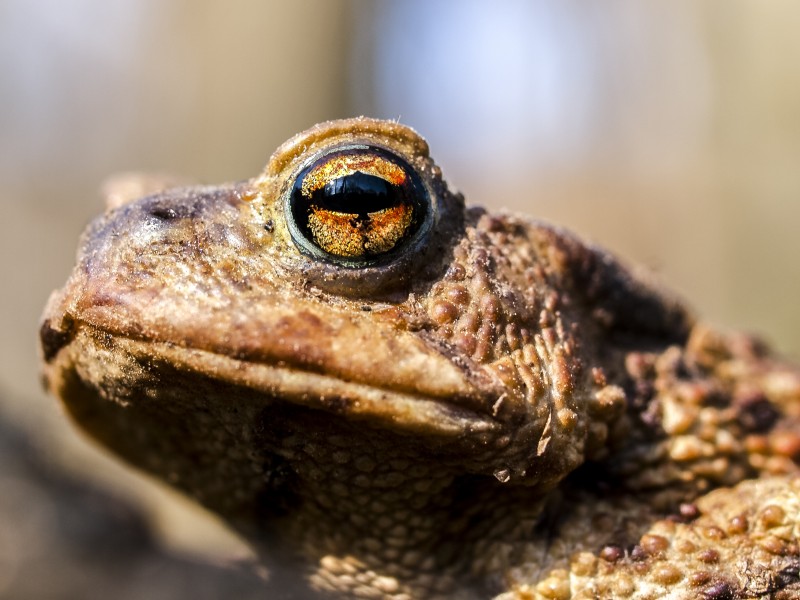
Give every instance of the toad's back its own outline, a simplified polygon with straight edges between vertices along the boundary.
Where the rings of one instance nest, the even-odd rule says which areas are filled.
[[[123,204],[96,220],[85,235],[71,280],[48,303],[41,331],[46,380],[84,430],[129,462],[162,478],[218,512],[253,541],[264,557],[291,555],[311,587],[351,595],[392,598],[579,597],[736,597],[799,589],[795,457],[799,449],[800,376],[748,337],[720,335],[692,320],[678,303],[598,249],[587,246],[569,233],[524,218],[465,207],[462,198],[447,189],[421,138],[401,125],[362,118],[321,124],[282,145],[259,178],[227,186],[172,189]],[[747,575],[732,565],[747,561]]]

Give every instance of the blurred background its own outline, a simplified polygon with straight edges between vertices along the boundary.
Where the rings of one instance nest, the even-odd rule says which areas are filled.
[[[423,133],[449,181],[473,203],[508,208],[566,225],[633,262],[644,263],[716,325],[758,331],[784,354],[800,359],[800,35],[800,4],[792,0],[668,0],[644,3],[633,0],[582,1],[307,0],[290,2],[185,0],[0,0],[0,190],[2,269],[0,368],[1,409],[64,468],[87,471],[89,477],[151,507],[167,542],[183,551],[237,555],[246,551],[206,518],[193,516],[176,498],[104,457],[72,431],[38,383],[36,336],[40,312],[50,291],[66,281],[80,231],[101,208],[100,184],[108,175],[125,170],[168,172],[211,184],[257,175],[278,143],[318,121],[361,114],[398,119]]]

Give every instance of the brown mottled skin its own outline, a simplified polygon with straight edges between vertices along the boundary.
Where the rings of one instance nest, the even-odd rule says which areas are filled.
[[[94,222],[82,238],[76,271],[46,307],[41,332],[45,380],[83,430],[124,459],[186,492],[246,535],[265,559],[293,557],[293,564],[276,567],[307,581],[310,590],[337,591],[347,598],[705,598],[800,598],[800,481],[795,460],[800,452],[800,372],[745,335],[723,335],[695,321],[676,300],[599,249],[563,230],[524,217],[465,207],[462,196],[448,190],[421,137],[402,125],[362,118],[321,124],[290,140],[273,155],[262,176],[226,186],[176,188],[118,205]],[[281,199],[307,157],[341,142],[363,142],[388,149],[414,166],[432,197],[434,222],[427,238],[380,265],[341,266],[300,252],[289,234]]]

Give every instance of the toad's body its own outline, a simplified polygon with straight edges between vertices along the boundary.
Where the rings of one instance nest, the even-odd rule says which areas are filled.
[[[84,236],[77,268],[65,287],[51,298],[41,327],[46,380],[82,428],[122,457],[185,491],[247,535],[269,563],[280,555],[297,561],[279,568],[308,578],[310,588],[374,598],[685,598],[792,597],[800,592],[800,484],[794,459],[800,451],[800,375],[745,336],[724,337],[693,321],[679,304],[623,268],[612,257],[561,230],[527,219],[465,207],[461,197],[447,190],[422,138],[396,123],[357,119],[320,125],[281,146],[260,178],[229,186],[174,189],[122,204],[96,221]]]

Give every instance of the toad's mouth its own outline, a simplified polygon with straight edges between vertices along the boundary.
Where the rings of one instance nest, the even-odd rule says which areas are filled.
[[[495,431],[502,425],[492,417],[490,397],[465,384],[448,395],[435,387],[427,388],[422,382],[413,390],[407,385],[381,385],[379,376],[371,382],[351,380],[302,365],[245,356],[234,357],[214,350],[193,348],[170,342],[137,338],[99,329],[92,324],[72,322],[68,333],[62,335],[57,348],[48,348],[45,340],[56,332],[46,320],[41,333],[48,361],[45,376],[52,388],[68,372],[75,372],[101,396],[118,404],[135,404],[141,397],[150,402],[171,385],[183,385],[196,379],[201,389],[217,384],[231,390],[241,390],[249,398],[262,397],[265,405],[280,401],[364,421],[386,428],[416,434],[450,437],[473,436]],[[70,411],[70,397],[60,394]],[[98,375],[96,365],[103,364],[103,373]]]

